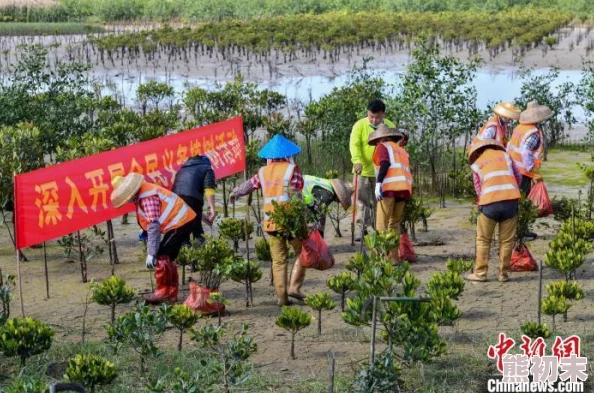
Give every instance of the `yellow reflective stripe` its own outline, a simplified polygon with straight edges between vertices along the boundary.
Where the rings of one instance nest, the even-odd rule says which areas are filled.
[[[489,173],[485,175],[483,179],[485,180],[490,179],[494,177],[508,176],[512,176],[513,178],[513,173],[509,173],[511,172],[508,170],[501,170],[499,171],[494,171]]]

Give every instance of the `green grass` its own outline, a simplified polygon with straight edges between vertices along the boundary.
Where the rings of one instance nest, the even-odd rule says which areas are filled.
[[[587,163],[591,162],[591,153],[575,151],[567,151],[564,149],[554,149],[549,152],[547,159],[542,165],[541,170],[541,174],[546,184],[557,186],[570,187],[576,190],[585,187],[589,184],[588,179],[578,166],[578,163]]]
[[[81,23],[36,23],[14,22],[8,23],[0,23],[0,36],[19,36],[42,35],[74,35],[91,33],[105,31],[101,26],[83,24]]]

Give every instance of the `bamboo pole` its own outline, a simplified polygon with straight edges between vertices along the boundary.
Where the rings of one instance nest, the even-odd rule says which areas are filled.
[[[44,267],[45,273],[46,293],[46,299],[50,299],[49,288],[49,277],[47,261],[46,242],[43,242],[43,251]]]

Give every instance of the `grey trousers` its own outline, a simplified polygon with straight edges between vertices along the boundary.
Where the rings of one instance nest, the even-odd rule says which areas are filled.
[[[374,227],[374,216],[375,198],[374,194],[376,181],[375,177],[364,177],[359,174],[358,181],[358,193],[356,222],[359,230],[363,227],[366,231],[368,227]],[[353,186],[355,183],[355,179],[353,179]]]

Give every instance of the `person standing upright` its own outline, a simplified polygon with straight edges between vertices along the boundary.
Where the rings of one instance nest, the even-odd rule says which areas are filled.
[[[383,124],[389,127],[395,127],[394,123],[386,119],[386,107],[383,101],[376,99],[369,103],[367,110],[367,117],[361,119],[354,124],[350,136],[350,150],[354,176],[359,178],[352,183],[357,184],[358,189],[354,191],[358,194],[357,207],[357,222],[364,235],[367,231],[367,227],[372,226],[373,208],[375,205],[374,197],[375,181],[375,175],[373,161],[373,156],[375,147],[368,144],[368,140],[371,133],[377,129],[379,125]],[[358,234],[357,241],[361,240]]]
[[[273,267],[273,278],[278,306],[293,304],[288,298],[290,296],[301,300],[305,297],[300,291],[305,275],[305,268],[300,265],[299,256],[301,252],[302,242],[298,239],[289,239],[281,236],[277,230],[274,222],[268,217],[274,208],[273,201],[282,204],[289,200],[292,195],[301,195],[304,184],[303,176],[300,169],[295,163],[293,157],[301,152],[301,148],[277,133],[259,152],[257,156],[267,160],[267,164],[259,169],[257,174],[245,182],[233,189],[229,197],[231,202],[258,189],[262,190],[264,202],[264,219],[261,228],[268,234],[266,238],[270,248]],[[288,257],[289,253],[288,244],[291,245],[297,257],[292,271],[290,287],[287,288]]]
[[[395,230],[401,233],[401,226],[404,216],[405,202],[410,199],[412,194],[412,175],[410,169],[409,156],[402,146],[405,142],[405,134],[399,130],[381,125],[369,137],[369,145],[376,147],[373,156],[373,163],[376,175],[375,197],[378,202],[376,218],[376,231]],[[393,263],[398,263],[398,248],[390,251],[389,256]]]
[[[508,143],[509,131],[512,125],[512,121],[516,121],[519,120],[521,110],[514,105],[514,103],[508,102],[501,102],[496,104],[493,110],[494,114],[487,120],[473,140],[473,143],[486,139],[494,139],[505,147]]]
[[[544,150],[544,136],[542,130],[537,126],[552,116],[552,112],[547,106],[539,105],[536,101],[528,102],[527,108],[520,115],[519,124],[514,130],[511,138],[507,146],[507,152],[515,163],[522,175],[522,180],[520,186],[521,191],[527,196],[531,190],[533,181],[538,181],[542,179],[538,172],[541,166]]]

